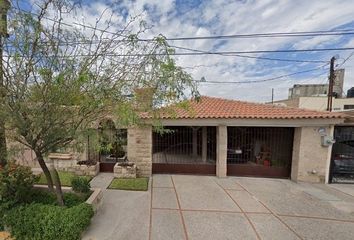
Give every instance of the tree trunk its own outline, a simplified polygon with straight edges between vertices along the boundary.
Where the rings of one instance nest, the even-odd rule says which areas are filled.
[[[46,164],[45,163],[44,159],[41,153],[35,152],[36,154],[37,159],[41,168],[42,169],[47,181],[47,184],[50,191],[54,193],[54,190],[52,177],[50,172]]]
[[[0,166],[5,166],[7,163],[7,155],[6,140],[4,122],[1,118],[0,120]]]
[[[52,169],[54,170],[51,170],[51,175],[52,175],[55,186],[55,193],[57,198],[57,202],[59,206],[64,206],[63,194],[60,180],[59,175],[56,169]]]
[[[5,122],[3,118],[3,117],[0,116],[0,166],[5,166],[7,163],[7,152],[6,141],[5,126]],[[5,93],[3,77],[3,63],[1,59],[0,64],[0,107],[3,107],[2,104],[4,104],[6,93]],[[0,56],[2,60],[2,55],[3,49],[2,51],[3,40],[1,36],[0,37]]]

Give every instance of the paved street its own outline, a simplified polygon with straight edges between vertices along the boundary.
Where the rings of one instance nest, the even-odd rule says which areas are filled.
[[[231,177],[223,179],[205,176],[165,175],[154,175],[151,181],[150,192],[140,192],[105,190],[102,208],[93,219],[91,226],[85,235],[83,239],[194,239],[198,240],[219,239],[354,239],[354,185],[297,184],[287,180],[256,178],[243,178]],[[109,174],[102,178],[109,182]]]

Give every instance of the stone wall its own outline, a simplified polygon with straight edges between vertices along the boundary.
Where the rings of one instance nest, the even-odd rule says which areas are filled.
[[[152,172],[152,126],[140,126],[142,127],[128,128],[128,138],[127,155],[129,162],[134,162],[137,167],[137,175],[146,177],[151,176]]]
[[[74,154],[66,153],[51,153],[53,154],[49,154],[48,159],[46,159],[46,163],[48,167],[54,167],[56,170],[61,171],[72,172],[76,174],[76,175],[85,176],[95,176],[98,174],[99,170],[99,164],[97,161],[96,165],[89,166],[85,165],[79,165],[77,164],[78,160],[78,156]]]
[[[329,165],[332,146],[324,147],[321,144],[321,136],[318,131],[320,127],[299,127],[295,128],[294,139],[291,178],[291,179],[295,181],[314,182],[319,182],[323,183],[327,181],[328,177],[329,169]],[[326,127],[325,130],[328,135],[333,136],[333,127]]]
[[[36,159],[36,154],[31,149],[24,145],[19,143],[11,142],[8,141],[8,145],[9,155],[10,160],[14,161],[18,164],[23,166],[27,166],[33,168],[38,168],[40,167]]]

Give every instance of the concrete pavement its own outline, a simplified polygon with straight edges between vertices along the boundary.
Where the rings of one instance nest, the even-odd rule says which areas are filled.
[[[92,223],[83,239],[191,239],[195,240],[222,239],[354,239],[354,189],[354,185],[334,185],[295,183],[288,180],[256,178],[246,178],[230,177],[221,179],[210,176],[166,175],[154,175],[150,182],[149,192],[137,192],[110,190],[104,190],[103,207],[93,219]],[[95,181],[104,185],[103,179]],[[108,175],[106,179],[110,182]]]
[[[100,240],[131,239],[133,240],[148,239],[149,235],[150,213],[150,191],[143,192],[112,190],[106,189],[109,185],[113,178],[113,174],[109,173],[101,173],[91,181],[91,187],[100,187],[103,191],[103,195],[102,204],[100,208],[93,218],[90,226],[84,234],[82,239],[87,240]]]

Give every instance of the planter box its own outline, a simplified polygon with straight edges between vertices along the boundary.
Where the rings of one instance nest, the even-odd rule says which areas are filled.
[[[114,177],[119,178],[136,178],[136,174],[137,168],[135,164],[133,163],[116,163],[114,167]]]
[[[75,167],[75,171],[74,171],[76,175],[85,176],[96,176],[99,172],[99,162],[98,162],[94,165],[89,166],[87,165],[78,165],[78,163]]]

